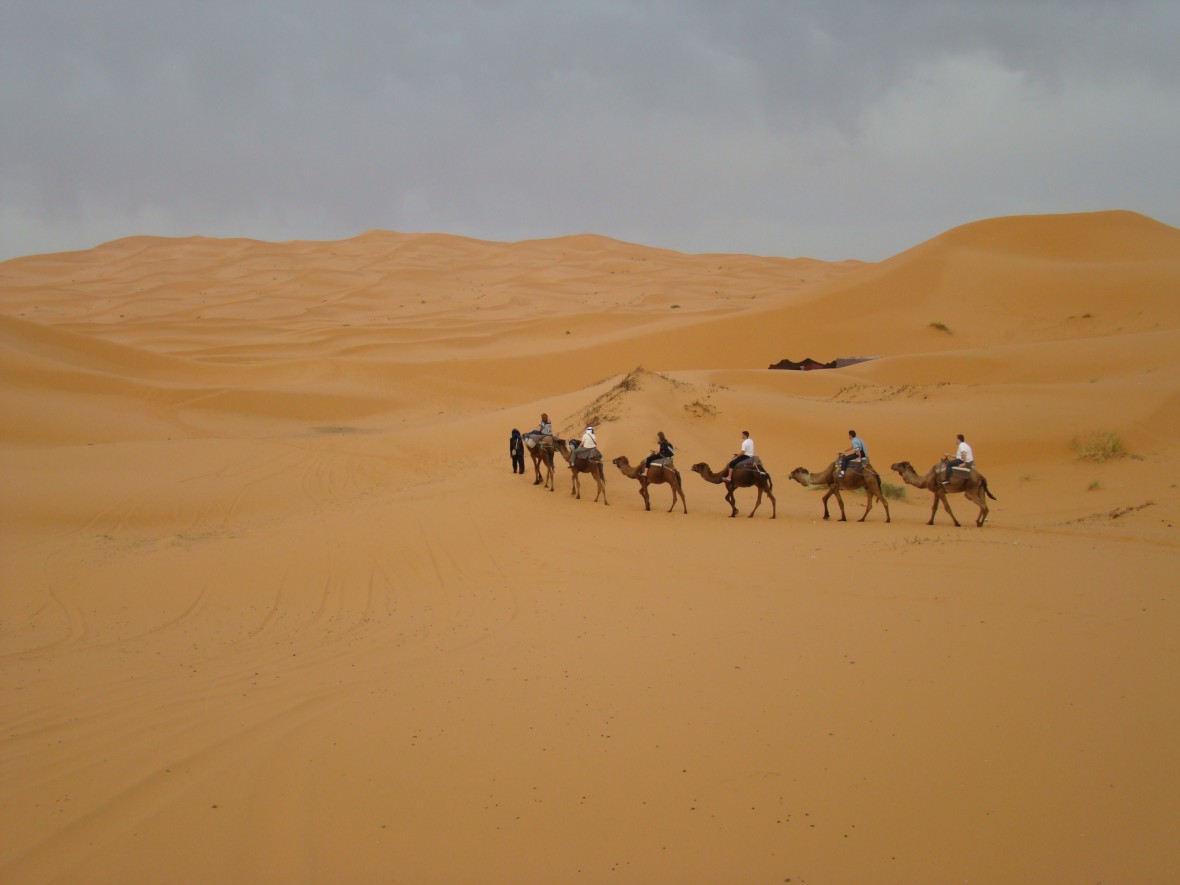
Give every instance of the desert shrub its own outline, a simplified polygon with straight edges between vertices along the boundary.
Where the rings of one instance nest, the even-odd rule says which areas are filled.
[[[641,386],[640,375],[644,370],[640,367],[626,375],[615,387],[615,390],[628,391],[638,390]]]
[[[684,409],[691,414],[698,417],[715,416],[720,412],[717,408],[711,404],[698,399],[684,406]]]
[[[906,497],[906,490],[904,486],[881,481],[882,495],[889,500],[904,500]],[[860,487],[852,493],[859,496],[867,496],[867,491],[864,487]],[[821,485],[815,486],[808,486],[808,490],[820,491],[824,491],[826,487]],[[842,494],[848,494],[847,491]]]
[[[948,334],[952,334],[951,330],[945,323],[939,322],[931,322],[929,325],[930,328],[947,333]]]
[[[1093,431],[1073,437],[1072,446],[1078,457],[1100,463],[1112,458],[1121,457],[1127,453],[1122,442],[1115,433],[1107,431]]]

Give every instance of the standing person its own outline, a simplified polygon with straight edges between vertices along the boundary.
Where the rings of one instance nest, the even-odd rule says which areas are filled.
[[[524,440],[519,430],[514,428],[510,437],[510,458],[514,474],[524,474],[525,470],[524,459]]]
[[[867,451],[863,442],[858,436],[854,429],[849,429],[848,434],[850,441],[850,447],[842,452],[838,454],[839,468],[837,475],[838,477],[842,476],[849,464],[853,461],[868,461]]]
[[[963,434],[957,434],[958,447],[954,456],[944,453],[943,459],[945,463],[945,476],[942,484],[949,484],[954,466],[964,465],[970,469],[974,468],[973,448],[967,443]]]
[[[742,436],[741,451],[735,454],[732,460],[727,464],[727,468],[723,479],[728,482],[731,479],[733,470],[754,457],[754,442],[750,437],[749,431],[743,429]]]
[[[647,468],[657,460],[673,458],[675,453],[673,445],[667,439],[662,431],[657,433],[657,449],[650,454],[645,459],[639,473],[640,476],[645,475]]]

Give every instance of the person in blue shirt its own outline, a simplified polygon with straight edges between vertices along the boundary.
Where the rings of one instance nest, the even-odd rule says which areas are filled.
[[[837,476],[843,476],[844,472],[852,461],[868,461],[867,451],[863,442],[859,437],[854,429],[850,429],[848,433],[850,444],[849,448],[840,453],[837,458],[839,465]]]

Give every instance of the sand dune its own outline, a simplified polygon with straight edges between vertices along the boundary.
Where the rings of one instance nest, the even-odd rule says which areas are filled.
[[[0,880],[13,882],[406,881],[1173,882],[1180,873],[1172,822],[1180,812],[1180,777],[1175,764],[1180,478],[1180,232],[1129,212],[991,219],[957,228],[879,264],[668,252],[590,235],[514,243],[378,231],[332,243],[134,237],[82,251],[0,263],[1,677]],[[671,492],[657,485],[646,513],[635,483],[608,466],[607,505],[570,496],[570,471],[559,464],[553,493],[508,470],[507,432],[533,426],[542,410],[568,435],[595,421],[606,456],[645,457],[659,429],[677,443],[689,513],[667,513]],[[822,521],[821,493],[787,480],[792,467],[822,468],[856,427],[897,497],[858,524],[865,498],[845,494],[849,524]],[[984,529],[962,495],[928,527],[932,498],[887,470],[895,460],[931,467],[960,431],[970,438],[996,499]],[[738,490],[739,517],[689,466],[724,464],[748,428],[773,476],[775,504]],[[1079,457],[1072,441],[1097,431],[1118,437],[1126,454],[1100,462]],[[767,371],[775,360],[878,357],[830,372]]]

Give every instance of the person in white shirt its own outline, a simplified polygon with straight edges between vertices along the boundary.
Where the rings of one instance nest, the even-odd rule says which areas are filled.
[[[577,458],[591,458],[597,445],[597,442],[593,427],[588,425],[585,430],[578,446],[573,451],[572,457]]]
[[[751,439],[748,431],[742,430],[742,436],[741,451],[735,454],[733,459],[727,464],[727,468],[723,480],[728,481],[732,476],[732,471],[754,457],[754,441]]]
[[[945,473],[943,484],[949,484],[953,467],[962,465],[970,469],[974,467],[973,448],[967,443],[963,434],[957,434],[958,445],[955,455],[944,454],[943,459],[945,463]]]

